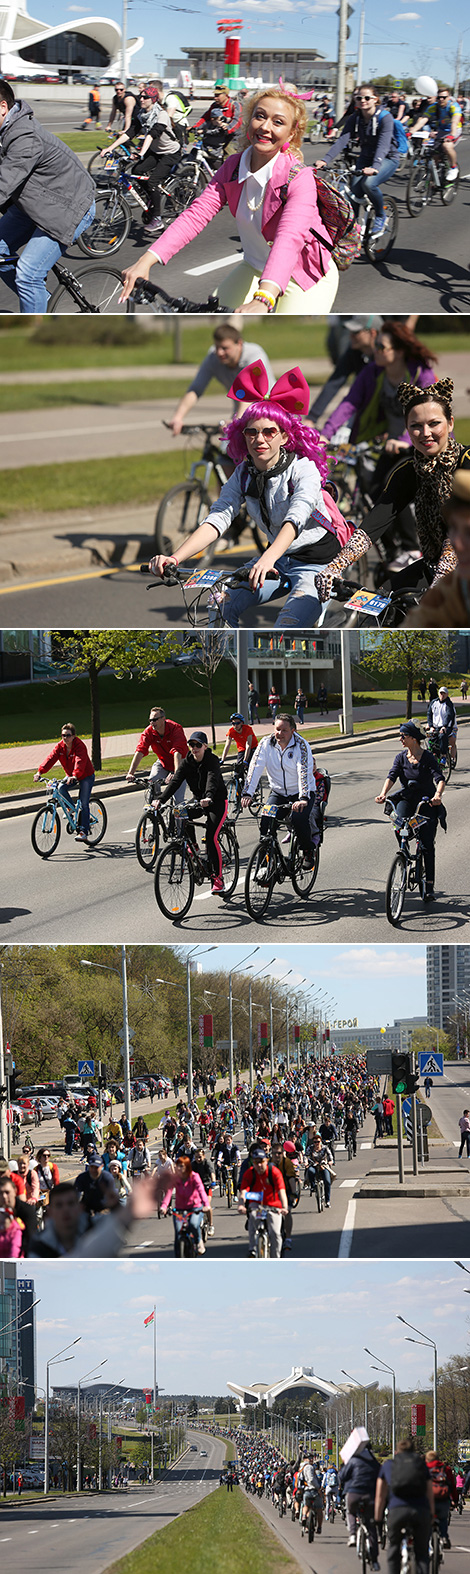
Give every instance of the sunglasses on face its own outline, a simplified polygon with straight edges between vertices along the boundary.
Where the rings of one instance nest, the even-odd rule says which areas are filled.
[[[268,440],[272,440],[276,436],[278,428],[271,426],[259,430],[259,431],[254,428],[248,427],[245,428],[245,436],[253,440],[261,436]]]

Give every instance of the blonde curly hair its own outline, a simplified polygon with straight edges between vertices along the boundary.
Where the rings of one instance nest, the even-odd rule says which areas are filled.
[[[246,100],[243,109],[243,125],[240,135],[239,145],[242,151],[251,144],[248,134],[248,129],[254,112],[258,104],[264,100],[278,100],[290,108],[292,114],[293,128],[288,151],[298,159],[303,160],[301,145],[307,127],[307,113],[304,101],[298,98],[294,91],[287,91],[273,84],[272,87],[265,88],[258,90]]]

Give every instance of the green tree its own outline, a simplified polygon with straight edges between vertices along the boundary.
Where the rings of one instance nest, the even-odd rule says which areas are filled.
[[[453,1056],[453,1045],[451,1036],[439,1030],[439,1041],[437,1045],[437,1033],[435,1027],[423,1027],[413,1030],[412,1036],[412,1050],[416,1053],[439,1048],[439,1052],[443,1052],[445,1059]]]
[[[363,654],[362,661],[367,670],[378,671],[388,676],[404,674],[406,687],[406,718],[411,719],[413,708],[413,686],[422,673],[436,675],[439,670],[448,671],[454,644],[453,636],[446,631],[440,632],[398,629],[386,634],[371,634],[368,641],[368,648]]]
[[[70,676],[88,675],[90,691],[92,758],[96,770],[102,770],[101,749],[99,675],[106,669],[111,669],[117,679],[134,677],[137,683],[143,679],[152,677],[170,657],[181,650],[181,639],[174,631],[163,635],[135,630],[118,630],[106,630],[74,631],[68,638],[57,631],[53,634],[59,664],[65,668]]]
[[[212,737],[212,747],[216,742],[213,680],[215,673],[223,660],[231,660],[229,635],[206,633],[204,637],[196,642],[192,638],[184,647],[184,653],[188,653],[188,677],[198,686],[207,690],[209,700],[210,718]],[[233,688],[235,687],[233,674],[232,680]],[[234,664],[236,669],[236,660]]]

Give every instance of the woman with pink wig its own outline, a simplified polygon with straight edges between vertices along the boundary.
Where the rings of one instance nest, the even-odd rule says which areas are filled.
[[[328,468],[323,443],[317,432],[302,421],[309,408],[309,388],[298,366],[282,376],[269,392],[267,373],[261,360],[238,372],[227,397],[244,404],[243,413],[224,428],[228,451],[236,467],[202,524],[184,541],[177,554],[155,556],[149,569],[160,578],[167,563],[181,564],[225,534],[245,501],[249,516],[267,536],[267,548],[251,563],[248,583],[227,592],[224,607],[224,620],[229,627],[237,627],[243,613],[289,593],[277,626],[303,628],[317,624],[324,593],[317,591],[316,576],[331,578],[364,553],[367,539],[344,520],[334,499],[335,489],[328,480]]]

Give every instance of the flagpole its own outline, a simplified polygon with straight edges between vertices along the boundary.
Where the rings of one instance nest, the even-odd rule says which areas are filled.
[[[153,1400],[154,1412],[156,1408],[157,1387],[156,1378],[156,1361],[157,1357],[156,1342],[156,1305],[154,1305],[153,1312],[153,1331],[154,1335],[153,1346],[154,1353],[153,1376]]]

